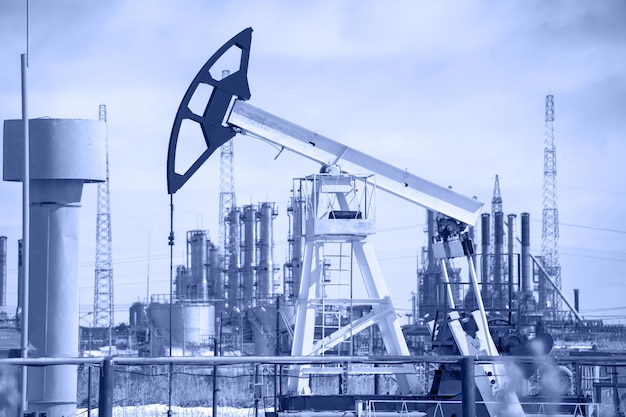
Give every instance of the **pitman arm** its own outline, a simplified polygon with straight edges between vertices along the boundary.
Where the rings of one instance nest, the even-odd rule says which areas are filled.
[[[247,28],[221,47],[206,63],[190,85],[179,107],[170,139],[168,158],[168,193],[173,194],[182,186],[215,150],[238,133],[260,138],[323,164],[338,165],[345,173],[360,173],[369,172],[375,174],[377,187],[409,201],[467,224],[475,224],[483,203],[457,193],[373,157],[266,112],[245,102],[250,98],[247,75],[252,29]],[[177,141],[183,119],[200,124],[208,148],[185,173],[176,173],[174,169]],[[211,76],[209,70],[225,52],[233,47],[241,48],[240,69],[218,82]],[[200,83],[213,86],[213,92],[202,115],[196,115],[189,108],[189,103]]]

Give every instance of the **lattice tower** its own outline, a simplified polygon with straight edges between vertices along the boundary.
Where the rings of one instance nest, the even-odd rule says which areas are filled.
[[[544,267],[554,280],[557,287],[561,289],[561,272],[558,249],[559,229],[556,181],[557,172],[556,157],[556,150],[554,140],[554,126],[555,116],[554,99],[553,95],[547,95],[545,107],[544,164],[543,199],[542,234],[542,256]],[[561,306],[561,301],[551,286],[545,285],[545,298],[548,308],[558,311]]]
[[[109,180],[108,134],[108,132],[105,137],[106,155],[106,182],[98,183],[97,196],[96,248],[95,271],[94,298],[93,327],[105,327],[112,328],[114,319],[113,279],[112,258],[112,241],[111,226]],[[99,105],[99,120],[105,122],[105,127],[107,122],[106,105]]]
[[[220,250],[225,256],[224,265],[228,265],[228,259],[230,255],[235,248],[229,247],[228,228],[226,225],[226,221],[232,208],[236,206],[234,178],[234,166],[233,159],[234,153],[233,140],[231,139],[222,145],[220,149],[220,178],[219,223],[219,246]],[[222,79],[226,77],[231,73],[227,69],[222,72]]]
[[[490,241],[490,254],[489,271],[490,281],[494,286],[492,291],[493,299],[489,303],[493,303],[493,307],[500,307],[502,303],[504,275],[505,265],[503,259],[503,230],[502,226],[503,206],[498,175],[495,175],[494,189],[491,204],[491,221],[492,223]]]
[[[491,204],[491,224],[492,222],[490,241],[490,252],[489,254],[493,256],[495,252],[495,231],[496,213],[502,213],[503,209],[503,205],[500,188],[499,181],[499,175],[496,174],[495,178],[494,187]],[[493,269],[494,265],[494,260],[493,257],[490,261],[490,277],[493,281],[494,271]]]
[[[501,191],[500,193],[499,177],[497,174],[495,177],[494,190],[492,200],[492,219],[495,215],[495,213],[499,213],[503,211],[502,202]]]

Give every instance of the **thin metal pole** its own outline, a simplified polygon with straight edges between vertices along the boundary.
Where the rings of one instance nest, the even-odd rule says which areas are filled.
[[[88,389],[87,402],[88,400],[87,409],[87,417],[91,417],[91,402],[92,398],[91,394],[92,384],[92,367],[89,363],[88,368]]]
[[[474,357],[463,357],[461,360],[461,380],[462,402],[462,417],[476,417],[476,398],[474,376]]]
[[[173,336],[172,321],[173,285],[173,261],[174,239],[174,231],[173,227],[174,217],[174,211],[173,194],[170,194],[170,232],[168,242],[170,249],[170,268],[169,311],[169,357],[172,357],[172,340]],[[172,402],[173,380],[173,363],[169,363],[168,382],[168,409],[167,413],[168,417],[172,417]]]
[[[28,323],[29,319],[29,256],[30,240],[29,236],[30,230],[30,147],[28,109],[28,54],[21,54],[21,61],[22,89],[22,116],[24,135],[24,163],[22,205],[23,203],[22,230],[22,240],[23,244],[22,265],[23,270],[22,279],[22,300],[21,325],[22,329],[21,340],[21,358],[28,358],[29,334],[29,327]],[[22,412],[26,412],[28,408],[27,389],[27,367],[23,366],[21,369],[21,408]]]
[[[276,295],[276,306],[275,329],[275,355],[280,356],[280,299],[280,295]],[[274,411],[275,415],[277,414],[278,408],[277,404],[278,400],[278,365],[274,364],[273,371],[274,375],[273,380]]]
[[[113,399],[113,367],[111,358],[109,357],[104,360],[100,369],[99,398],[99,417],[112,417]]]
[[[257,387],[258,389],[260,385],[259,374],[259,365],[255,363],[254,368],[254,398],[255,396],[254,403],[254,417],[258,417],[259,416],[258,411],[259,413],[259,397],[257,391]]]
[[[217,382],[217,372],[218,368],[216,363],[213,366],[213,371],[212,380],[213,384],[212,407],[212,417],[217,417],[217,397],[218,393]],[[218,342],[215,338],[214,345],[214,356],[217,356]]]

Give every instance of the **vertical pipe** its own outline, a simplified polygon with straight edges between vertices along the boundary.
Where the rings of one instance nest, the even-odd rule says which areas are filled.
[[[92,365],[88,364],[88,385],[87,406],[87,417],[91,417],[91,410],[92,390]],[[91,332],[91,327],[90,330]]]
[[[496,298],[494,300],[497,307],[502,307],[504,295],[503,278],[503,245],[504,237],[503,216],[503,212],[496,212],[494,215],[494,243],[493,266],[493,281]]]
[[[289,295],[292,298],[297,298],[299,292],[302,269],[303,241],[304,233],[303,221],[304,217],[304,201],[301,195],[301,189],[298,189],[297,194],[292,200],[293,215],[292,220],[293,224],[292,249],[291,265],[292,271],[292,280],[293,282],[291,291]]]
[[[530,248],[530,213],[521,213],[521,261],[522,281],[521,279],[522,287],[522,292],[527,294],[532,292],[531,279],[531,269]]]
[[[7,236],[0,236],[0,315],[6,315],[6,291],[7,269]]]
[[[574,308],[577,313],[580,313],[579,296],[579,290],[580,289],[576,288],[574,290]]]
[[[461,360],[461,376],[462,406],[462,417],[476,417],[476,398],[474,376],[474,357],[463,357]]]
[[[18,243],[18,297],[17,302],[16,317],[18,320],[19,325],[18,328],[22,328],[21,320],[23,307],[23,271],[23,240],[19,238]]]
[[[238,303],[241,297],[240,266],[240,219],[241,217],[239,208],[233,207],[228,216],[229,232],[229,251],[228,280],[228,299],[229,307],[232,312],[235,307],[239,307]]]
[[[508,255],[508,308],[512,308],[513,294],[514,287],[518,279],[517,274],[515,250],[515,232],[516,214],[509,214],[507,217],[507,233]]]
[[[435,258],[432,246],[433,239],[436,233],[436,226],[435,213],[431,210],[427,210],[427,238],[429,243],[427,249],[427,266],[423,280],[423,299],[426,305],[424,311],[420,312],[421,315],[429,314],[430,317],[434,317],[440,307],[446,305],[446,301],[445,288],[441,287],[443,281],[437,264],[438,260]]]
[[[213,389],[212,398],[212,417],[217,417],[217,397],[218,393],[217,382],[217,372],[218,368],[216,362],[213,366],[212,385],[212,391]],[[214,352],[219,352],[218,351],[218,342],[217,337],[214,341]],[[217,353],[213,354],[217,356]]]
[[[490,213],[483,213],[481,216],[481,250],[482,256],[481,261],[481,277],[483,297],[487,297],[488,293],[490,258],[491,257],[490,250]]]
[[[476,227],[474,226],[469,226],[468,231],[468,236],[473,245],[475,245],[476,239]],[[473,251],[472,255],[472,259],[475,265],[476,265],[477,255],[476,256],[476,251]]]
[[[243,260],[242,276],[243,282],[243,294],[242,307],[248,307],[253,306],[254,296],[254,278],[255,256],[255,237],[256,215],[256,207],[252,205],[248,205],[244,207],[242,217],[244,225]]]
[[[113,407],[113,391],[114,383],[113,379],[114,375],[112,361],[110,358],[106,358],[103,362],[101,366],[99,382],[99,417],[113,417],[112,409]]]
[[[211,296],[216,299],[221,300],[225,298],[225,294],[224,289],[225,285],[222,272],[221,274],[219,255],[219,248],[214,244],[209,242],[209,265],[210,263],[209,274],[210,280],[211,282],[212,292]],[[219,314],[216,310],[216,316]]]
[[[276,305],[275,328],[275,356],[280,356],[280,299],[280,295],[276,295]],[[277,416],[278,406],[277,408],[278,398],[278,393],[277,389],[278,383],[278,368],[277,364],[274,364],[273,371],[274,374],[273,379],[273,388],[274,406],[274,410]]]
[[[613,399],[615,411],[615,416],[619,416],[623,415],[620,405],[621,401],[619,390],[618,379],[618,375],[617,366],[611,367],[611,372],[612,376],[611,377],[612,387]]]
[[[259,365],[255,363],[254,368],[254,417],[258,417],[260,415],[258,414],[259,408],[259,400],[260,398],[258,394],[257,390],[260,386],[259,371]]]
[[[30,136],[28,112],[28,54],[21,54],[21,61],[22,89],[22,118],[24,138],[24,162],[22,204],[23,213],[22,218],[23,270],[22,277],[22,312],[21,323],[22,327],[21,344],[21,358],[28,358],[29,332],[29,298],[30,258],[29,254],[30,250]],[[21,409],[23,413],[28,409],[27,390],[27,367],[21,367]]]

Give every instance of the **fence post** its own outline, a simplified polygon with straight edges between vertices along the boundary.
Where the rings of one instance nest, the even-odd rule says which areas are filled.
[[[218,408],[217,401],[218,392],[217,381],[217,374],[218,370],[217,363],[216,361],[213,366],[212,383],[213,387],[212,402],[212,417],[217,417],[217,406]],[[215,338],[214,343],[214,357],[218,355],[218,340],[219,339]]]
[[[113,379],[113,367],[111,358],[106,358],[102,363],[100,372],[99,385],[99,417],[112,417],[114,377]]]
[[[476,417],[476,399],[474,375],[474,357],[463,357],[461,360],[461,380],[462,402],[462,413],[463,417]]]

